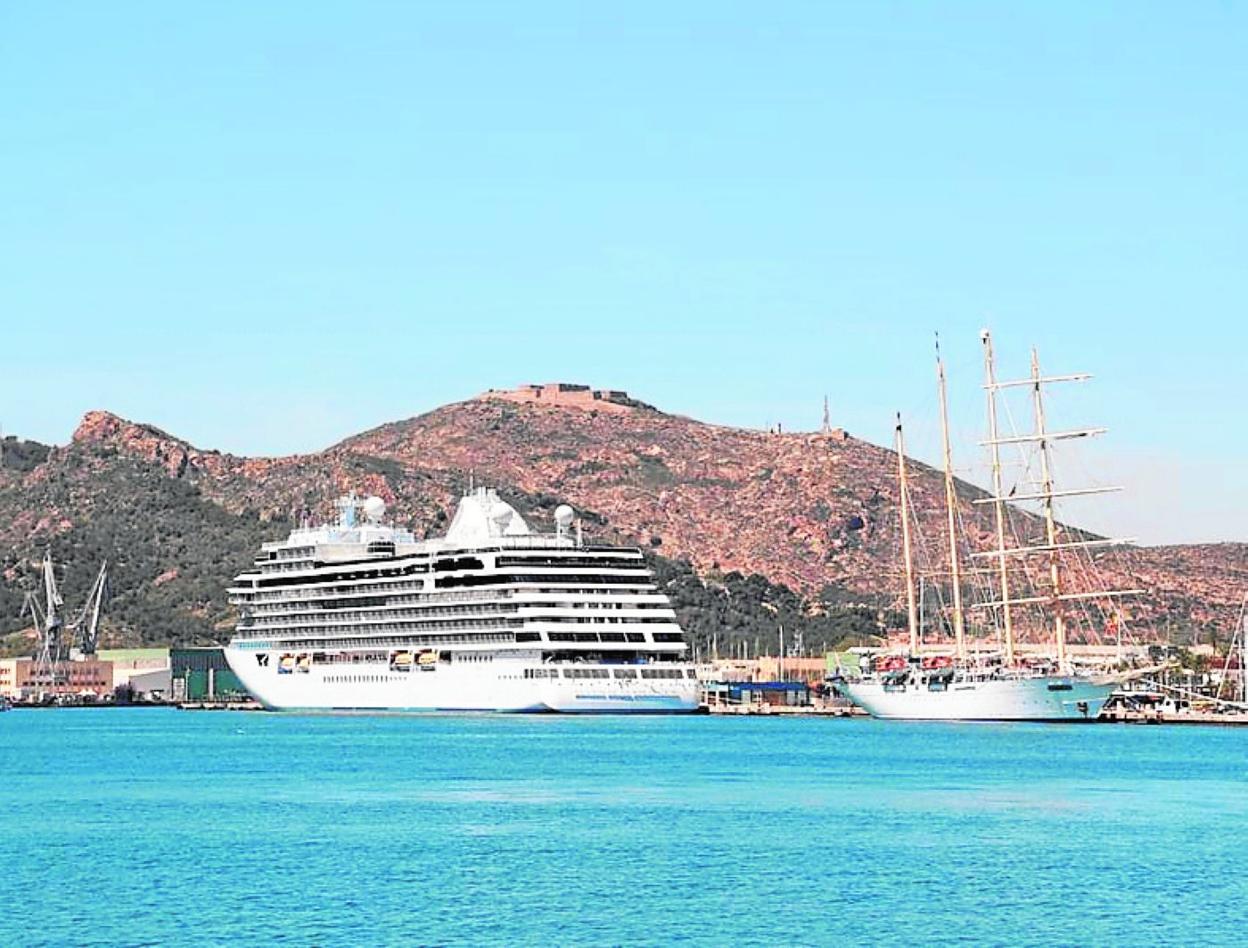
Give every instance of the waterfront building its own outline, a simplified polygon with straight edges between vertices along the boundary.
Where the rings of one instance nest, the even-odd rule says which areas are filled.
[[[112,662],[86,658],[46,665],[31,657],[0,659],[0,694],[14,700],[36,700],[42,697],[88,697],[101,698],[111,695],[113,688]]]
[[[711,705],[734,705],[784,707],[807,706],[811,704],[810,687],[804,681],[741,681],[737,682],[708,682],[704,689],[707,703]]]
[[[170,648],[127,648],[123,649],[106,649],[98,651],[98,658],[112,663],[113,675],[112,688],[128,687],[136,697],[160,698],[169,695],[171,684]]]
[[[218,699],[242,699],[248,696],[247,688],[231,668],[221,647],[207,647],[187,648],[170,649],[171,683],[169,694],[174,701],[198,701]]]

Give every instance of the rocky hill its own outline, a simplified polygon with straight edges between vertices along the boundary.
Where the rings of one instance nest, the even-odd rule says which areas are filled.
[[[439,532],[469,477],[502,487],[520,507],[540,521],[562,500],[579,508],[589,536],[630,540],[650,550],[691,631],[722,643],[764,635],[780,620],[810,632],[810,646],[873,631],[879,615],[897,607],[899,527],[895,453],[842,432],[778,434],[714,426],[664,413],[621,392],[572,386],[546,386],[491,393],[357,435],[319,454],[281,458],[245,458],[198,448],[155,428],[98,411],[86,414],[69,445],[54,448],[9,440],[0,472],[0,633],[22,628],[21,601],[45,546],[66,566],[66,590],[85,589],[100,558],[107,556],[115,568],[108,634],[117,641],[211,641],[226,638],[233,618],[223,593],[228,578],[248,563],[261,540],[282,536],[297,517],[327,515],[332,498],[349,489],[383,496],[396,519],[423,533]],[[1098,558],[1108,581],[1147,589],[1129,608],[1137,634],[1185,637],[1202,630],[1228,628],[1248,579],[1248,545],[1144,548]],[[935,588],[945,571],[944,492],[940,474],[914,462],[911,497],[918,512],[920,558]],[[959,483],[960,511],[969,547],[984,549],[993,541],[989,508],[970,503],[983,492]],[[1027,514],[1015,512],[1020,531],[1035,529]]]

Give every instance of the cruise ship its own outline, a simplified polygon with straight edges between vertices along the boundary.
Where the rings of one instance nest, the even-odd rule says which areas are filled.
[[[236,577],[229,593],[241,616],[225,655],[232,669],[259,703],[271,710],[573,712],[692,712],[698,708],[699,684],[671,603],[658,588],[638,548],[582,544],[572,508],[562,504],[555,512],[556,532],[539,533],[492,489],[476,488],[463,497],[444,537],[418,541],[410,531],[384,523],[385,503],[379,498],[341,497],[336,524],[296,528],[286,540],[264,544],[253,568]]]

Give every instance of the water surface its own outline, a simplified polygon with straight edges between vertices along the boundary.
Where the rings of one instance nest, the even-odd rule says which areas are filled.
[[[68,709],[0,714],[0,896],[6,909],[4,944],[366,944],[877,943],[1248,943],[1248,729],[913,724],[856,720],[495,716],[307,716],[144,709]]]

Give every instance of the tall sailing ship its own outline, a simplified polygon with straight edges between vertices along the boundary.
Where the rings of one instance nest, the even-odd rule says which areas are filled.
[[[562,505],[555,511],[556,533],[538,533],[493,490],[478,488],[463,496],[445,537],[418,541],[410,531],[382,523],[386,505],[380,498],[341,498],[337,524],[297,528],[286,540],[264,544],[253,568],[236,577],[229,593],[241,616],[225,658],[256,700],[273,710],[412,710],[538,712],[687,712],[697,710],[700,686],[671,603],[656,585],[638,548],[583,544],[570,507]]]
[[[910,501],[902,426],[898,417],[896,440],[909,638],[908,653],[877,656],[860,675],[840,678],[835,685],[849,699],[878,718],[923,720],[1080,721],[1094,720],[1123,675],[1076,669],[1068,653],[1066,609],[1075,603],[1112,602],[1142,590],[1075,590],[1065,576],[1064,557],[1090,548],[1111,546],[1129,541],[1085,537],[1066,539],[1055,515],[1054,498],[1098,494],[1118,488],[1055,489],[1050,450],[1054,442],[1103,434],[1102,428],[1054,432],[1047,430],[1043,390],[1049,384],[1086,380],[1090,375],[1041,376],[1037,353],[1032,351],[1030,377],[1014,381],[997,381],[991,334],[982,332],[992,469],[992,495],[976,502],[994,506],[996,549],[973,556],[992,561],[996,593],[974,606],[994,618],[1002,638],[999,652],[972,658],[968,648],[959,539],[957,498],[952,468],[944,365],[938,350],[937,361],[949,549],[954,655],[923,651],[916,598]],[[1017,650],[1015,611],[1023,607],[1044,609],[1050,623],[1052,655],[1023,662]],[[1039,450],[1039,482],[1034,490],[1004,492],[1001,450],[1006,445],[1033,445]],[[1001,436],[998,426],[998,399],[1003,389],[1030,387],[1035,429],[1031,434]],[[1007,503],[1039,501],[1045,532],[1040,543],[1007,542],[1010,531]],[[1042,580],[1034,595],[1014,593],[1014,565],[1035,557],[1042,557]],[[1110,605],[1114,623],[1122,621]]]

